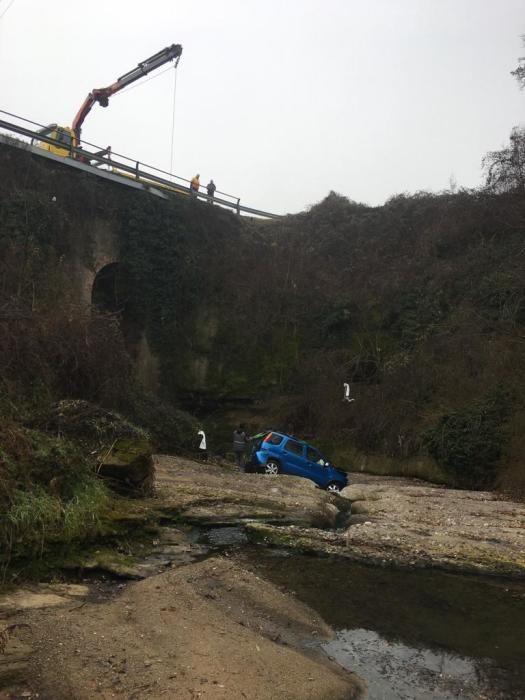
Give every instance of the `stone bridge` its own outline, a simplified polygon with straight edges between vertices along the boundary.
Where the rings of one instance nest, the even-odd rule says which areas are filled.
[[[40,158],[29,151],[16,146],[12,147],[5,143],[0,143],[0,175],[3,181],[8,183],[13,193],[22,194],[26,192],[34,193],[66,212],[66,225],[65,238],[69,237],[73,243],[64,257],[63,263],[68,281],[68,293],[72,302],[87,307],[98,307],[110,312],[116,312],[122,309],[118,294],[118,276],[121,259],[120,220],[121,214],[118,194],[122,187],[75,169],[69,168],[58,160],[52,161]],[[151,351],[145,334],[141,331],[135,337],[131,351],[136,364],[139,378],[148,389],[156,390],[158,383],[158,360]]]

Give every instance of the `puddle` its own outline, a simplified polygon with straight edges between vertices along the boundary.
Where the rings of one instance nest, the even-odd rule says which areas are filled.
[[[399,642],[392,643],[373,631],[363,629],[339,630],[336,639],[322,646],[327,654],[341,665],[366,679],[370,700],[472,700],[484,697],[493,700],[497,697],[490,679],[484,677],[483,667],[492,666],[490,660],[477,661],[444,651],[412,647]]]
[[[203,530],[195,527],[182,529],[166,527],[161,529],[159,538],[154,542],[152,551],[138,562],[135,568],[139,577],[144,578],[161,573],[169,568],[180,566],[200,561],[215,552],[243,547],[249,542],[243,526],[222,526]]]
[[[240,526],[223,526],[225,527],[212,528],[206,531],[203,538],[209,545],[215,549],[226,548],[236,548],[244,546],[249,542],[244,528]]]
[[[336,630],[336,638],[323,645],[325,652],[343,666],[361,676],[368,684],[368,700],[522,700],[525,696],[525,583],[521,583],[454,575],[438,572],[404,572],[365,566],[340,559],[311,557],[297,554],[276,558],[273,553],[260,548],[256,550],[247,549],[242,555],[258,572],[312,607]]]
[[[154,540],[151,552],[140,560],[136,565],[138,575],[143,578],[158,574],[172,567],[182,566],[199,561],[209,555],[210,548],[199,541],[201,534],[199,529],[192,527],[164,527],[159,530],[158,538]]]

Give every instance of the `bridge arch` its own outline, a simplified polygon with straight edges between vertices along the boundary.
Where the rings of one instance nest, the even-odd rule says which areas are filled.
[[[119,262],[110,262],[101,267],[96,274],[93,280],[91,292],[91,304],[99,310],[104,312],[115,313],[124,309],[125,301],[122,290],[121,271],[121,266]]]

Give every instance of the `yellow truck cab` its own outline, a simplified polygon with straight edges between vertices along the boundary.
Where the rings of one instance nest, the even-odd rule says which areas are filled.
[[[85,157],[81,154],[73,154],[70,149],[79,147],[81,142],[80,136],[83,123],[93,106],[98,103],[103,107],[107,107],[111,96],[153,71],[174,59],[177,67],[182,51],[182,46],[178,44],[172,44],[139,64],[137,67],[122,76],[109,86],[92,90],[85,99],[77,113],[70,127],[61,127],[56,124],[49,125],[39,131],[40,135],[58,142],[51,144],[44,141],[39,141],[38,137],[32,141],[37,147],[61,157],[72,157],[82,161]]]
[[[44,150],[59,156],[66,157],[72,157],[71,148],[76,146],[76,139],[73,130],[69,127],[61,127],[56,124],[53,124],[40,130],[39,133],[58,142],[58,144],[52,144],[42,141],[35,140],[35,145]]]

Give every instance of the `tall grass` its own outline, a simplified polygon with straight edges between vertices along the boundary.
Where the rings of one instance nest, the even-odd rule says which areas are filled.
[[[42,556],[47,545],[56,542],[70,542],[76,539],[89,539],[100,532],[102,518],[108,504],[108,496],[105,486],[94,478],[86,477],[75,485],[72,497],[66,501],[37,485],[29,491],[18,490],[11,494],[11,503],[5,511],[0,514],[0,541],[2,545],[0,564],[5,569],[14,556]]]

